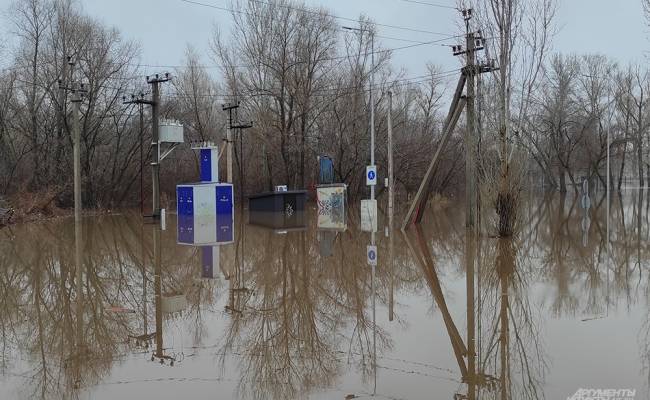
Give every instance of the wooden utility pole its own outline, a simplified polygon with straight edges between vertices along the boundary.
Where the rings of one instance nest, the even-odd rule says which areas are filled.
[[[240,102],[238,101],[234,103],[229,103],[222,105],[222,110],[227,111],[228,115],[227,146],[226,152],[227,156],[227,183],[233,183],[233,168],[232,164],[233,154],[233,131],[238,130],[240,137],[240,168],[239,172],[240,176],[240,201],[243,201],[244,180],[243,173],[243,130],[254,127],[252,122],[244,123],[239,123],[237,111],[240,106]]]
[[[140,172],[139,170],[140,178],[140,204],[141,214],[145,213],[144,212],[144,201],[143,178],[143,148],[144,126],[144,112],[143,108],[145,104],[148,105],[153,105],[153,101],[145,99],[144,93],[140,92],[137,96],[134,94],[131,95],[130,100],[126,100],[125,95],[123,98],[123,104],[134,104],[138,105],[139,109],[139,120],[140,150],[139,148],[140,156]]]
[[[153,160],[151,164],[152,168],[152,216],[155,220],[160,217],[160,184],[159,180],[160,174],[161,148],[159,133],[160,93],[160,84],[166,82],[171,81],[172,77],[168,72],[163,74],[157,74],[150,76],[146,76],[147,83],[151,85],[152,95],[152,99],[148,100],[144,99],[144,94],[140,93],[140,96],[131,95],[131,100],[127,101],[125,96],[123,99],[124,104],[137,104],[141,105],[146,104],[152,106],[152,134]],[[141,112],[141,139],[142,133],[143,118]],[[141,204],[142,202],[142,193],[141,195]]]

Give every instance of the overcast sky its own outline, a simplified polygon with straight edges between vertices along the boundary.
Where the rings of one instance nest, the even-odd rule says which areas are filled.
[[[79,0],[86,12],[108,25],[118,28],[125,38],[138,41],[142,47],[141,63],[155,65],[177,65],[183,63],[183,54],[188,42],[205,54],[203,64],[212,63],[208,55],[208,43],[214,26],[218,26],[226,34],[230,28],[230,12],[187,3],[180,0]],[[622,63],[643,61],[650,44],[642,13],[641,0],[559,0],[560,8],[556,21],[560,31],[554,40],[554,51],[566,53],[603,53]],[[457,11],[453,9],[427,6],[396,0],[304,0],[308,5],[323,5],[336,16],[355,18],[364,13],[378,23],[402,26],[426,31],[455,34],[460,18]],[[406,68],[406,76],[416,76],[425,73],[425,64],[429,61],[442,65],[446,69],[457,68],[458,62],[451,54],[450,49],[442,46],[428,45],[394,52],[393,65],[398,68]],[[380,27],[378,35],[414,41],[428,41],[442,38],[438,35],[384,27]],[[404,46],[410,42],[381,38],[382,46],[389,48]],[[229,0],[196,0],[202,3],[228,8]],[[452,0],[425,0],[439,4],[453,6],[456,2]],[[6,10],[11,0],[0,0]]]

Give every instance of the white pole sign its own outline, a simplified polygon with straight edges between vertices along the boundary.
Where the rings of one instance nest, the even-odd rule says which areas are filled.
[[[373,165],[366,167],[366,181],[368,186],[375,186],[377,183],[377,167]]]
[[[368,265],[372,266],[376,266],[377,264],[377,246],[372,245],[368,245],[367,248],[367,261]]]

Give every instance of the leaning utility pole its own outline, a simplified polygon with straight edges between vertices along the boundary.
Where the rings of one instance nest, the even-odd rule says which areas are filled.
[[[472,9],[461,10],[466,23],[467,34],[466,39],[467,50],[461,45],[455,45],[451,47],[455,56],[467,55],[467,65],[462,70],[442,133],[442,138],[422,181],[415,197],[402,224],[402,229],[406,229],[411,223],[420,223],[429,197],[433,176],[440,160],[440,154],[444,149],[463,109],[467,106],[467,129],[465,134],[466,160],[466,179],[467,213],[466,226],[476,229],[476,224],[478,204],[476,166],[478,155],[477,144],[475,108],[475,84],[477,75],[498,70],[493,59],[476,65],[476,52],[485,48],[481,32],[469,32],[469,21],[472,15]],[[463,89],[466,89],[466,95],[463,97]]]

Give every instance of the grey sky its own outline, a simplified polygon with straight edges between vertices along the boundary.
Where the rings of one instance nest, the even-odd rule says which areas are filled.
[[[185,46],[189,42],[205,55],[203,62],[207,64],[213,63],[207,56],[209,39],[216,24],[226,34],[230,29],[230,16],[229,12],[186,3],[179,0],[80,0],[86,12],[107,24],[118,28],[127,39],[137,40],[142,46],[142,64],[173,65],[182,64]],[[642,61],[644,52],[650,47],[642,13],[641,0],[559,0],[560,8],[556,23],[561,29],[554,41],[554,50],[560,52],[592,53],[597,52],[605,54],[622,63]],[[408,3],[400,0],[304,0],[309,5],[322,5],[338,16],[356,18],[362,13],[381,23],[452,34],[457,33],[458,14],[455,10]],[[425,73],[425,62],[430,61],[442,65],[444,69],[453,69],[459,65],[447,47],[427,45],[394,52],[393,63],[396,68],[406,68],[406,76],[416,76]],[[436,40],[442,36],[381,27],[378,35],[419,41]],[[384,47],[392,48],[408,45],[405,41],[379,39]],[[227,7],[230,0],[196,0],[203,3]],[[435,3],[454,6],[454,0],[429,0]],[[5,10],[10,0],[0,0]]]

